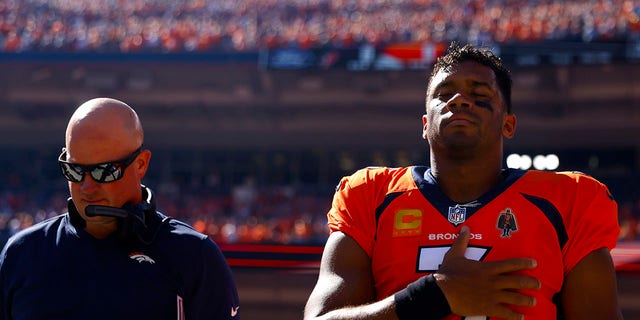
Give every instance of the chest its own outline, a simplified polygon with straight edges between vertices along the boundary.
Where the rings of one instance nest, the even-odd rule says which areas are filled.
[[[394,200],[382,210],[378,218],[375,243],[372,259],[375,280],[379,294],[383,295],[392,293],[419,277],[436,271],[444,256],[457,237],[463,224],[469,226],[472,234],[466,256],[474,260],[489,261],[517,257],[537,258],[540,266],[532,271],[533,275],[543,279],[550,293],[560,291],[563,276],[562,251],[563,240],[566,235],[560,213],[543,201],[532,200],[518,194],[505,194],[493,199],[488,203],[477,203],[464,206],[446,205],[430,202],[419,192],[409,192]]]
[[[169,315],[175,316],[179,307],[178,288],[175,278],[164,257],[157,250],[141,248],[126,248],[109,246],[79,245],[66,245],[60,242],[56,250],[32,252],[29,258],[31,264],[18,272],[11,293],[11,311],[15,319],[40,319],[47,318],[82,319],[114,319],[119,318],[164,319]]]

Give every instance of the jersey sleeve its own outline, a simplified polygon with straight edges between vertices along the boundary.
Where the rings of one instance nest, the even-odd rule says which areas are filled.
[[[191,270],[182,274],[186,284],[185,297],[183,297],[185,319],[223,319],[236,320],[240,319],[239,300],[236,285],[231,271],[222,252],[216,244],[210,239],[206,238],[201,240],[201,255],[183,263],[190,265]]]
[[[371,257],[373,249],[376,228],[375,213],[375,193],[372,187],[373,181],[370,169],[362,169],[347,177],[342,178],[336,189],[333,200],[332,206],[327,215],[330,232],[340,231],[353,238],[366,253]]]
[[[569,272],[578,262],[591,252],[597,249],[605,247],[609,250],[613,249],[617,242],[619,231],[617,204],[606,186],[593,178],[582,174],[575,174],[577,189],[574,200],[575,204],[568,218],[567,224],[568,241],[563,250],[565,262],[565,274]]]

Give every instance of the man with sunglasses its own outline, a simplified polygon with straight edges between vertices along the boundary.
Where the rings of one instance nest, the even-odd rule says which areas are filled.
[[[239,319],[239,304],[237,291],[231,271],[217,245],[205,235],[198,233],[187,225],[157,212],[152,191],[141,184],[149,165],[151,152],[143,147],[144,133],[136,112],[122,101],[106,98],[97,98],[85,102],[72,115],[66,131],[66,144],[58,160],[63,175],[68,181],[71,197],[68,203],[68,213],[52,218],[19,233],[10,239],[0,255],[0,319],[235,319]]]

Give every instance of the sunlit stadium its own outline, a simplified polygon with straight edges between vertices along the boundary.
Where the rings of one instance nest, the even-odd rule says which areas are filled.
[[[145,145],[153,154],[144,183],[155,191],[158,210],[187,223],[219,244],[236,278],[244,319],[302,319],[304,304],[317,278],[323,246],[328,236],[327,216],[338,181],[362,167],[429,165],[429,145],[421,137],[427,81],[433,64],[453,41],[493,49],[513,72],[513,112],[519,117],[516,137],[505,142],[504,167],[536,170],[581,171],[607,184],[619,207],[620,237],[612,254],[618,279],[619,301],[625,319],[640,319],[640,22],[640,2],[625,0],[553,1],[531,0],[264,0],[2,0],[0,6],[0,245],[21,230],[67,211],[68,186],[56,162],[65,143],[65,127],[73,111],[88,98],[109,97],[125,101],[138,112],[145,130]]]

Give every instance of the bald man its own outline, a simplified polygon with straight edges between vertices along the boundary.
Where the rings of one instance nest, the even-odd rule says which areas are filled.
[[[153,192],[142,184],[152,153],[143,147],[144,133],[136,112],[124,102],[108,98],[96,98],[83,103],[72,115],[66,131],[65,146],[58,160],[63,176],[67,179],[71,196],[67,213],[45,221],[21,232],[10,239],[0,255],[0,319],[239,319],[239,306],[237,290],[229,266],[217,245],[205,235],[198,233],[186,224],[156,212]]]

